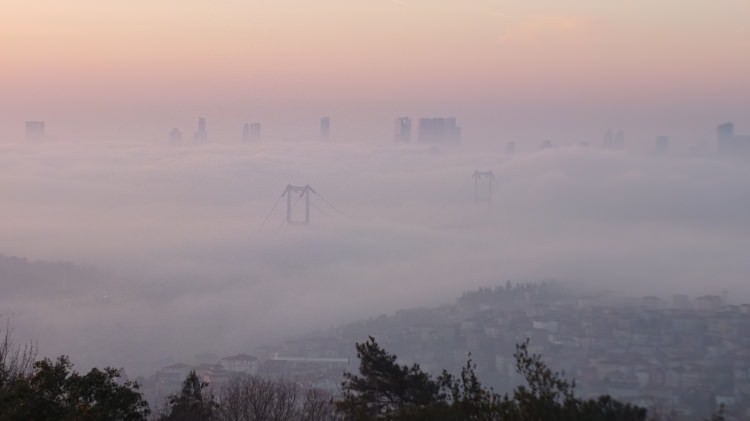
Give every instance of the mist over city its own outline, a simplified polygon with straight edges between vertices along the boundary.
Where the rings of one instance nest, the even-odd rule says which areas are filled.
[[[437,372],[441,364],[454,368],[471,352],[486,383],[510,388],[518,378],[505,374],[513,356],[507,345],[528,338],[546,360],[580,377],[586,394],[610,393],[616,398],[661,408],[651,389],[705,391],[707,412],[720,405],[743,415],[750,404],[750,375],[689,383],[688,367],[672,385],[669,346],[696,353],[696,360],[720,357],[747,372],[749,343],[735,344],[709,320],[722,317],[742,332],[750,328],[750,183],[750,63],[745,22],[750,10],[743,1],[698,2],[673,15],[670,1],[603,6],[580,0],[563,7],[552,2],[455,2],[397,1],[369,5],[327,0],[316,7],[290,0],[275,5],[191,0],[179,5],[103,5],[77,0],[66,6],[43,0],[34,6],[7,5],[13,23],[0,29],[0,51],[4,55],[0,86],[0,322],[18,344],[34,344],[41,358],[67,355],[79,370],[109,366],[121,368],[144,385],[150,405],[162,405],[191,369],[216,386],[237,369],[224,356],[252,357],[252,374],[283,374],[305,385],[297,361],[327,365],[310,387],[336,389],[340,372],[356,370],[355,343],[373,336]],[[627,353],[651,358],[648,374],[620,365],[617,380],[600,363],[615,356],[587,348],[589,361],[568,363],[566,351],[581,346],[560,307],[583,319],[609,305],[629,331]],[[647,311],[669,320],[700,318],[706,342],[640,340],[635,320]],[[455,362],[395,338],[413,328],[425,347],[437,336],[455,345]],[[410,311],[425,311],[449,329],[422,326]],[[517,306],[529,328],[518,328],[510,315],[484,317]],[[684,412],[676,391],[669,408],[687,419],[707,413]],[[301,345],[307,338],[335,338],[336,345]],[[700,334],[675,322],[666,330],[696,337]],[[632,390],[622,386],[632,374]]]
[[[386,313],[404,307],[443,303],[468,289],[516,280],[564,280],[596,288],[643,295],[681,293],[700,294],[730,292],[734,301],[746,296],[748,213],[748,162],[719,156],[677,153],[662,155],[605,149],[598,144],[587,147],[572,145],[505,153],[505,146],[474,148],[462,145],[394,144],[390,138],[378,143],[325,143],[317,140],[308,142],[171,144],[167,143],[34,143],[3,145],[3,254],[37,260],[70,262],[102,271],[103,279],[78,291],[73,279],[61,294],[30,295],[7,286],[5,303],[17,329],[27,326],[50,352],[90,355],[98,364],[116,352],[145,363],[187,350],[228,350],[311,329]],[[313,186],[309,224],[287,224],[284,190],[288,183]],[[493,171],[492,204],[475,203],[474,170]],[[77,350],[78,334],[112,345]],[[305,221],[304,198],[293,195],[293,219]],[[112,325],[124,333],[112,335]]]

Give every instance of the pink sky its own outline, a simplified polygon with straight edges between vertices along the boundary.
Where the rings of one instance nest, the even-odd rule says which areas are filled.
[[[32,0],[4,4],[0,36],[1,83],[0,111],[7,116],[0,121],[4,126],[20,119],[76,120],[95,112],[102,120],[164,118],[183,115],[191,121],[197,114],[230,114],[242,109],[261,115],[299,107],[324,111],[352,105],[394,110],[461,111],[456,104],[528,109],[534,104],[596,108],[613,103],[629,109],[647,101],[654,109],[691,106],[701,110],[718,109],[723,116],[750,114],[750,29],[750,3],[745,0],[637,0],[625,2],[594,0],[561,1],[431,0],[252,0],[162,0],[156,1]]]

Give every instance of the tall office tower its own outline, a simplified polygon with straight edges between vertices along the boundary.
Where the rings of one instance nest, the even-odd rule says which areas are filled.
[[[665,154],[669,152],[669,146],[670,141],[668,136],[658,136],[655,141],[655,151],[656,153],[661,155]]]
[[[613,139],[614,139],[612,130],[608,128],[603,137],[602,143],[602,147],[606,149],[612,149],[614,144]]]
[[[320,119],[320,136],[321,140],[328,141],[330,138],[330,118],[328,117],[324,117]]]
[[[182,132],[177,128],[173,128],[169,134],[169,140],[171,144],[181,144],[183,140],[182,136]]]
[[[45,136],[45,121],[25,121],[25,136],[26,140],[34,141],[39,140],[43,140]]]
[[[618,129],[615,133],[613,143],[614,148],[619,150],[624,149],[625,145],[625,139],[624,132],[622,129]]]
[[[205,143],[208,139],[206,125],[206,119],[203,117],[198,117],[198,128],[194,135],[194,142],[199,143]]]
[[[456,118],[451,117],[447,118],[419,118],[419,143],[440,143],[457,142],[461,140],[461,128],[456,125]]]
[[[261,127],[260,123],[254,122],[256,123],[245,123],[243,130],[243,134],[242,138],[244,142],[255,141],[260,140]]]
[[[750,135],[741,135],[735,134],[733,123],[729,122],[717,126],[717,140],[718,152],[725,155],[750,156]]]
[[[250,136],[251,140],[256,140],[254,141],[260,140],[261,134],[261,123],[257,122],[250,124]]]
[[[719,153],[724,154],[729,154],[734,152],[734,125],[731,121],[717,126],[717,148]]]
[[[512,141],[511,141],[506,144],[505,151],[506,154],[514,154],[516,151],[516,142]]]
[[[409,143],[411,140],[411,130],[412,122],[409,117],[399,117],[395,120],[394,131],[394,141],[398,143]]]

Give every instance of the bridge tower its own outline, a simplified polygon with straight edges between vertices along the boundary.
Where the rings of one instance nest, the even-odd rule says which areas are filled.
[[[288,183],[281,197],[286,196],[287,202],[287,217],[286,219],[288,223],[304,223],[306,224],[310,222],[310,193],[317,193],[309,184],[302,186],[294,186]],[[292,209],[293,211],[292,196],[297,193],[299,193],[298,199],[304,197],[305,201],[305,217],[304,221],[294,221],[292,218]]]
[[[483,171],[475,170],[472,176],[474,180],[474,201],[478,203],[482,203],[486,202],[489,208],[492,204],[493,182],[495,181],[495,177],[492,171]]]

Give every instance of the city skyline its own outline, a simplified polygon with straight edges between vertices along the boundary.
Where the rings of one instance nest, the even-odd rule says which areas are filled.
[[[735,134],[733,121],[727,121],[716,126],[715,144],[709,145],[712,141],[706,138],[696,141],[694,137],[686,142],[682,139],[683,146],[697,154],[715,153],[726,156],[747,156],[750,149],[750,135],[741,135]],[[417,143],[430,144],[458,144],[461,140],[462,127],[456,125],[456,117],[419,117],[417,121],[419,124],[416,131]],[[624,130],[607,128],[600,143],[593,143],[602,149],[619,150],[630,149],[626,146]],[[412,143],[412,119],[408,116],[395,117],[392,135],[394,143]],[[219,139],[217,143],[256,142],[261,140],[261,122],[242,123],[241,137],[236,139],[232,137]],[[650,140],[640,139],[635,149],[660,154],[664,154],[669,151],[670,136],[658,135]],[[48,137],[45,130],[46,122],[30,120],[25,122],[25,140],[36,142],[53,139],[60,140],[54,136]],[[206,117],[198,117],[198,126],[193,136],[193,144],[203,144],[209,142]],[[548,139],[543,139],[540,148],[543,149],[560,146],[575,146],[590,147],[593,139],[586,138],[560,144]],[[330,126],[330,117],[321,117],[318,140],[331,141]],[[174,145],[182,145],[182,130],[178,127],[173,127],[169,132],[167,138],[168,143]],[[505,145],[505,153],[515,153],[517,145],[515,141],[508,141]],[[498,139],[496,147],[501,146],[502,139]],[[272,141],[279,141],[283,139],[272,139]],[[314,137],[307,135],[308,140]]]
[[[110,125],[122,137],[140,137],[154,132],[157,124],[185,127],[180,116],[202,114],[215,122],[220,115],[240,121],[250,114],[272,126],[286,113],[299,120],[329,115],[335,120],[354,120],[370,114],[391,122],[394,115],[471,115],[472,121],[463,120],[479,134],[505,128],[512,135],[518,126],[538,126],[538,130],[576,133],[577,125],[599,121],[605,127],[622,120],[627,131],[641,124],[652,132],[690,130],[722,120],[748,124],[746,114],[750,88],[744,81],[750,65],[750,42],[745,23],[750,6],[742,0],[700,1],[686,5],[669,0],[603,4],[590,0],[578,0],[561,5],[556,2],[486,1],[429,3],[424,0],[350,3],[339,0],[323,0],[315,3],[287,0],[271,3],[213,2],[194,0],[178,3],[133,2],[107,6],[88,0],[73,0],[63,3],[41,0],[33,2],[16,2],[3,6],[7,22],[0,31],[0,48],[4,56],[4,77],[0,82],[0,136],[19,135],[11,121],[31,119],[65,122],[56,128],[60,136],[78,138],[107,137]],[[355,131],[337,125],[336,133],[349,136]],[[295,137],[291,129],[282,136]]]

